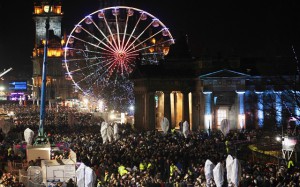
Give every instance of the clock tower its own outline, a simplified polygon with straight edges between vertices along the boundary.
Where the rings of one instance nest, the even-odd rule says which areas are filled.
[[[62,32],[61,25],[63,14],[62,9],[62,5],[61,0],[34,0],[34,7],[33,18],[35,22],[35,43],[33,51],[32,59],[33,65],[33,75],[32,79],[33,83],[33,89],[32,93],[33,101],[39,103],[40,98],[41,94],[42,78],[42,72],[44,57],[44,49],[46,41],[48,41],[47,54],[47,60],[46,83],[46,100],[50,102],[55,102],[58,100],[65,100],[71,97],[72,89],[71,82],[65,79],[65,73],[62,67],[63,51],[63,46],[65,41],[62,36]],[[46,38],[46,32],[48,28],[48,38]],[[47,19],[49,20],[47,25]]]

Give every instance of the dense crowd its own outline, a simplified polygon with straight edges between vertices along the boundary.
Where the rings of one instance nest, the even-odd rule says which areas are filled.
[[[54,143],[61,142],[67,143],[69,148],[76,153],[77,162],[81,162],[92,168],[96,175],[97,179],[94,186],[122,186],[126,187],[151,186],[163,187],[188,186],[215,186],[213,179],[210,184],[206,181],[204,168],[207,158],[215,164],[220,163],[226,168],[226,159],[229,154],[233,153],[233,148],[227,149],[225,142],[232,142],[244,140],[246,142],[254,136],[258,138],[263,134],[258,130],[238,132],[231,132],[225,136],[219,131],[190,131],[187,138],[178,130],[173,130],[166,134],[156,130],[144,132],[137,131],[129,124],[119,124],[119,138],[111,142],[103,143],[100,130],[101,119],[95,120],[91,114],[87,113],[81,113],[73,109],[62,108],[60,109],[47,109],[46,116],[45,132],[49,135]],[[11,175],[9,171],[5,171],[5,165],[9,160],[26,159],[26,153],[15,155],[12,150],[13,144],[20,144],[24,143],[23,131],[27,128],[32,129],[38,135],[39,109],[33,106],[21,107],[14,105],[3,105],[4,111],[14,111],[15,115],[11,120],[16,125],[6,134],[0,132],[0,153],[2,166],[0,170],[1,179],[0,184],[6,183],[6,186],[23,186],[18,181],[16,176]],[[250,159],[237,155],[235,149],[234,157],[238,158],[241,164],[241,177],[239,182],[239,186],[244,187],[260,186],[265,187],[274,186],[299,186],[300,182],[300,171],[296,164],[294,167],[279,166],[277,163],[272,163],[266,164],[262,162],[254,162]],[[69,113],[74,114],[74,123],[70,124]],[[230,183],[228,184],[225,176],[223,186],[234,186]],[[33,165],[37,164],[34,160],[28,165]]]

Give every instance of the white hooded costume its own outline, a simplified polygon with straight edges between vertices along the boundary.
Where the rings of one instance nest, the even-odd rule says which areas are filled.
[[[167,133],[169,129],[169,120],[165,117],[164,116],[161,122],[161,127],[164,133],[164,134],[168,134]]]
[[[183,132],[182,132],[185,138],[187,138],[189,133],[189,123],[186,121],[184,121],[183,126]]]
[[[30,128],[26,128],[24,131],[24,138],[26,142],[28,145],[32,145],[33,142],[32,142],[34,135],[34,130],[33,132]]]

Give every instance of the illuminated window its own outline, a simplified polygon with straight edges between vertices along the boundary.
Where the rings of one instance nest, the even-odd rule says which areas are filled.
[[[227,113],[225,109],[219,109],[217,112],[217,125],[220,126],[221,124],[221,122],[223,119],[227,119]]]
[[[56,12],[57,14],[61,14],[61,6],[56,6]]]
[[[41,14],[43,11],[42,7],[40,6],[35,6],[34,10],[35,14]]]

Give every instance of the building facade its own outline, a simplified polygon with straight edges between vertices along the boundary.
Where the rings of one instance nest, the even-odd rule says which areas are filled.
[[[190,130],[197,130],[222,129],[225,120],[230,130],[237,129],[246,129],[265,128],[274,130],[288,125],[292,118],[295,123],[299,123],[300,107],[300,88],[299,73],[292,57],[288,58],[277,57],[271,58],[240,58],[236,57],[226,58],[203,58],[197,59],[184,52],[175,50],[174,55],[170,55],[166,60],[157,66],[138,66],[136,70],[131,78],[134,82],[135,104],[135,128],[142,130],[161,130],[161,121],[164,116],[169,120],[171,128],[179,129],[179,123],[186,121],[190,124]],[[181,46],[176,49],[183,49]]]

